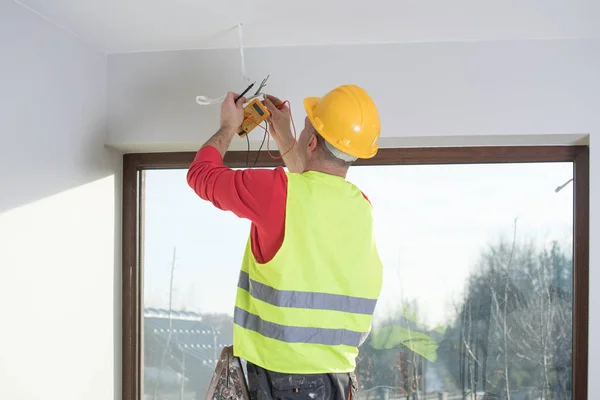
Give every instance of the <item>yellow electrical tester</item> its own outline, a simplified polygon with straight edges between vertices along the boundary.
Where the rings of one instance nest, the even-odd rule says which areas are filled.
[[[243,138],[264,121],[270,116],[269,112],[262,102],[260,97],[254,97],[244,108],[244,120],[242,124],[241,128],[238,134],[240,138]]]

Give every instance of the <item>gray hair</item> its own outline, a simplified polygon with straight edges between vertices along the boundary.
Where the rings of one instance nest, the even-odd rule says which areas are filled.
[[[343,152],[335,147],[330,143],[328,141],[324,140],[325,146],[331,153],[333,156],[345,162],[353,162],[357,160],[357,157],[355,157]]]
[[[312,131],[317,137],[318,142],[321,146],[325,152],[332,156],[335,161],[338,161],[343,164],[351,164],[358,159],[358,158],[348,154],[338,149],[326,140],[323,137],[311,124]]]

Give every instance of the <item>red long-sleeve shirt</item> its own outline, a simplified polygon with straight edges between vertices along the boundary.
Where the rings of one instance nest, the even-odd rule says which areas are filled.
[[[283,243],[285,223],[285,211],[287,196],[287,177],[283,168],[279,167],[274,169],[253,169],[233,170],[223,164],[222,157],[217,149],[207,145],[199,150],[188,171],[187,180],[191,188],[203,199],[209,201],[221,210],[231,211],[237,216],[251,221],[251,245],[254,256],[259,263],[266,263],[273,258]]]
[[[274,257],[280,248],[284,239],[287,192],[287,177],[283,168],[279,167],[272,169],[253,169],[233,170],[223,164],[222,157],[217,149],[207,145],[199,150],[187,173],[187,181],[191,188],[203,199],[209,201],[221,210],[230,211],[239,217],[252,221],[250,236],[253,255],[259,263],[266,263]]]

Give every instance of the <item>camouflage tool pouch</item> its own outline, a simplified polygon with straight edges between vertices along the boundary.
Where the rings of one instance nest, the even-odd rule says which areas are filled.
[[[243,369],[239,358],[234,356],[233,351],[233,346],[223,347],[223,349],[209,385],[205,400],[249,400],[248,389]]]

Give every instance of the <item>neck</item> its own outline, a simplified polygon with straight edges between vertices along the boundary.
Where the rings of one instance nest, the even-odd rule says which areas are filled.
[[[335,176],[341,177],[345,179],[347,174],[348,168],[341,168],[337,166],[332,166],[331,164],[323,163],[311,163],[309,162],[305,170],[309,171],[314,171]]]

